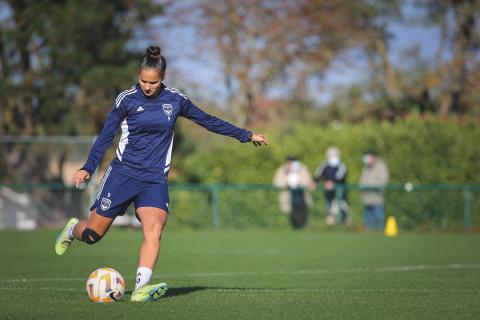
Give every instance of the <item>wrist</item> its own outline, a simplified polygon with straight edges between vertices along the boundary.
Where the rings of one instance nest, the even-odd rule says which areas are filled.
[[[85,167],[83,167],[78,170],[84,170],[85,171],[90,175],[91,175],[94,173],[90,171],[92,170],[90,170],[84,166]]]
[[[253,133],[250,131],[248,131],[248,137],[247,142],[251,142],[252,141]]]

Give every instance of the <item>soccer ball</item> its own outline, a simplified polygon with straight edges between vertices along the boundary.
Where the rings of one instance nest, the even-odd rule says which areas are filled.
[[[119,301],[123,295],[125,290],[125,282],[121,274],[117,271],[111,268],[99,268],[92,272],[89,276],[87,280],[86,286],[86,290],[90,301],[100,303],[107,303],[112,302]]]

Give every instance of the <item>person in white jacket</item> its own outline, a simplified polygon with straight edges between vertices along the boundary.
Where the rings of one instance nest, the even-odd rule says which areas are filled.
[[[307,167],[299,161],[297,157],[293,156],[289,156],[286,163],[281,166],[276,170],[273,181],[274,186],[280,189],[279,200],[280,210],[284,213],[290,215],[293,228],[301,228],[305,226],[307,217],[308,209],[312,203],[310,192],[313,188],[314,185],[312,177]]]

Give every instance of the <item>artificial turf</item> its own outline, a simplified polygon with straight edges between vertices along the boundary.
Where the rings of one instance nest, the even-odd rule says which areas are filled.
[[[170,288],[165,297],[154,303],[129,303],[142,235],[139,230],[112,229],[100,243],[90,247],[77,241],[63,257],[56,256],[52,247],[58,230],[41,230],[28,232],[0,231],[0,319],[280,319],[480,319],[480,234],[431,234],[402,233],[394,238],[388,238],[379,233],[316,231],[209,230],[203,231],[171,230],[163,234],[161,253],[154,278],[155,282],[167,282]],[[88,302],[85,290],[86,277],[97,267],[113,267],[123,275],[127,283],[127,291],[122,302],[108,304],[96,304]]]

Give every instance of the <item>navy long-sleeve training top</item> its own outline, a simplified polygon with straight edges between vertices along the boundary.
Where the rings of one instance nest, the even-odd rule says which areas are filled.
[[[174,129],[177,118],[181,116],[190,119],[210,131],[235,138],[243,143],[249,140],[250,132],[235,126],[214,116],[207,114],[190,101],[185,95],[173,88],[168,88],[162,84],[160,93],[153,99],[145,96],[138,83],[136,85],[118,95],[108,116],[101,132],[91,150],[88,158],[83,168],[92,175],[96,169],[110,145],[119,126],[121,126],[121,137],[116,152],[116,158],[111,162],[112,167],[127,175],[141,180],[155,182],[165,181],[169,170],[174,136]]]

